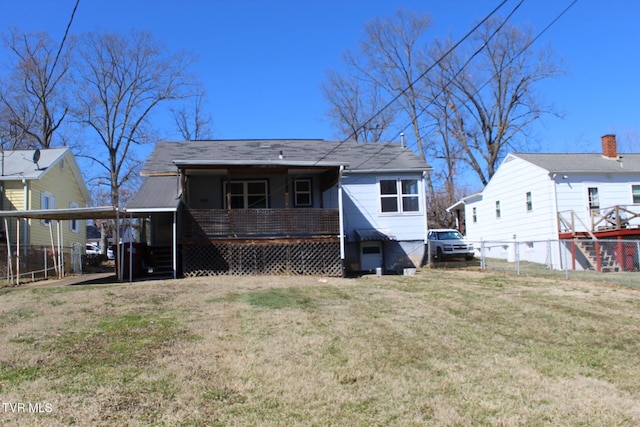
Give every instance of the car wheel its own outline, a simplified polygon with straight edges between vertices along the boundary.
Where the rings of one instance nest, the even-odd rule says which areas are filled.
[[[465,255],[465,260],[468,261],[469,261],[473,260],[474,256],[472,255],[467,255],[466,257]]]
[[[442,260],[443,257],[442,250],[441,248],[437,248],[436,253],[436,259],[438,260]]]

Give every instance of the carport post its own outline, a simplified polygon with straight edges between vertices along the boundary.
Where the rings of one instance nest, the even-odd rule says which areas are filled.
[[[20,276],[20,220],[18,217],[16,220],[16,238],[17,236],[16,243],[16,286],[19,286]]]

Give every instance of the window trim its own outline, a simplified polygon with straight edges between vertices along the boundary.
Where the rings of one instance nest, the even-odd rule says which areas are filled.
[[[637,205],[635,204],[640,204],[640,184],[631,184],[631,198],[632,204]],[[637,202],[635,196],[634,191],[634,187],[638,188],[637,189],[637,193],[638,199]]]
[[[223,183],[223,193],[222,191],[223,205],[222,203],[224,209],[265,209],[269,208],[269,181],[265,179],[236,179],[228,181],[226,179]],[[264,183],[265,187],[265,206],[260,208],[251,207],[247,206],[249,193],[248,192],[248,184],[257,182]],[[244,207],[240,208],[232,208],[227,205],[227,184],[237,184],[242,182],[243,186],[243,203]]]
[[[421,215],[423,211],[422,203],[421,203],[423,191],[420,184],[422,182],[419,178],[399,177],[379,177],[377,180],[378,202],[378,210],[380,215]],[[395,193],[391,194],[382,194],[382,182],[384,181],[395,182]],[[403,193],[403,182],[407,181],[411,181],[415,182],[417,193]],[[383,211],[383,199],[395,199],[396,203],[396,210],[390,211]],[[408,198],[417,199],[417,210],[404,210],[404,200]]]
[[[69,227],[71,232],[76,233],[80,233],[80,228],[81,230],[80,224],[80,220],[76,219],[72,219],[70,220],[69,221]],[[70,201],[69,206],[70,209],[74,209],[79,208],[79,204]]]
[[[311,178],[297,178],[293,180],[293,198],[294,206],[299,207],[313,207],[313,183]],[[297,186],[299,182],[304,182],[308,183],[309,189],[308,191],[299,191]],[[309,203],[300,203],[298,200],[298,195],[308,195]]]
[[[594,210],[599,210],[600,208],[599,192],[599,188],[597,187],[587,187],[587,199],[589,211]],[[592,193],[596,196],[597,205],[592,205]],[[592,192],[592,190],[595,190],[595,192]]]
[[[495,207],[496,219],[500,219],[501,217],[501,207],[500,202],[498,199],[495,203]]]
[[[532,193],[531,191],[527,191],[525,195],[525,201],[526,211],[528,212],[532,212],[533,210],[533,206]]]
[[[41,191],[40,208],[43,210],[55,209],[55,199],[56,199],[54,194],[45,190]],[[50,220],[42,219],[39,221],[46,226],[50,226],[51,222]],[[45,199],[47,202],[47,207],[45,207]]]

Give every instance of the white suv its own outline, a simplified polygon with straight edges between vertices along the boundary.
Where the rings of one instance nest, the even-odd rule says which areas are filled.
[[[430,255],[440,261],[446,258],[464,257],[467,261],[473,259],[474,255],[473,245],[465,241],[464,238],[460,232],[454,229],[433,229],[428,232],[429,247]]]

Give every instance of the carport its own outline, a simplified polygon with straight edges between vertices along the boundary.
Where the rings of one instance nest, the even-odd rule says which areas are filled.
[[[20,248],[19,249],[20,223],[21,220],[32,219],[56,221],[57,227],[59,227],[62,221],[106,219],[113,219],[119,225],[121,219],[138,217],[143,216],[144,212],[127,212],[125,209],[112,206],[61,209],[27,210],[0,211],[0,217],[6,221],[10,218],[17,218],[16,237],[16,251],[18,255],[16,262],[17,280],[19,285],[19,270],[20,264],[19,260]],[[118,281],[123,281],[124,274],[123,269],[124,262],[119,262],[120,267],[116,273]],[[130,250],[129,267],[130,269],[128,277],[131,282],[133,276],[131,273],[132,265],[132,251]],[[116,229],[116,242],[120,242],[119,230],[119,226]],[[59,276],[64,278],[64,269],[59,268]],[[122,252],[122,245],[117,245],[118,252]],[[122,259],[122,253],[117,253],[117,258]],[[173,277],[176,278],[176,271],[174,267]],[[9,252],[11,249],[7,244]]]

